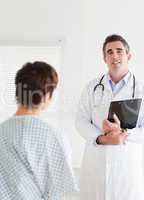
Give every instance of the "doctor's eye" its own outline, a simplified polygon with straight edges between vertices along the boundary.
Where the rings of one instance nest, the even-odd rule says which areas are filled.
[[[113,51],[111,50],[109,50],[105,53],[108,55],[112,55],[113,53]]]
[[[120,50],[118,50],[117,53],[120,54],[123,52]]]
[[[124,52],[124,50],[122,49],[118,49],[117,52],[118,54],[122,55]]]

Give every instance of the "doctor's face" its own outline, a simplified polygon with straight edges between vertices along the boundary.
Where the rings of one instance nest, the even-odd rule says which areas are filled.
[[[106,48],[105,46],[104,56],[104,60],[107,65],[108,65],[109,71],[118,71],[118,70],[122,72],[127,72],[128,70],[128,61],[129,61],[131,57],[130,53],[127,52],[126,48],[121,41],[113,41],[115,42],[111,42],[107,43]]]

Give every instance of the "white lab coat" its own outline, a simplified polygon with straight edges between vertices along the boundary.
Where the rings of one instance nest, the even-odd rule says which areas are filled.
[[[104,78],[102,82],[105,88],[102,99],[102,88],[99,86],[93,94],[93,90],[96,84],[98,84],[101,77],[91,82],[90,83],[83,92],[82,94],[76,119],[76,127],[80,134],[86,141],[86,145],[83,159],[81,175],[80,180],[80,192],[81,200],[144,200],[144,184],[143,155],[144,133],[144,105],[143,100],[141,106],[137,127],[127,131],[131,134],[128,137],[126,144],[118,145],[96,145],[94,144],[97,137],[102,134],[102,123],[103,119],[107,118],[110,102],[112,101],[132,98],[133,78],[132,73],[128,82],[114,98],[111,88],[109,84],[107,74]],[[135,98],[144,98],[144,85],[136,80],[136,85]],[[93,125],[91,122],[92,119]]]

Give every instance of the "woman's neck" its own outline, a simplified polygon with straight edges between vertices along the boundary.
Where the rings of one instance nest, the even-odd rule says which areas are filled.
[[[38,115],[40,113],[41,109],[39,108],[30,108],[22,106],[19,106],[17,110],[15,115]]]

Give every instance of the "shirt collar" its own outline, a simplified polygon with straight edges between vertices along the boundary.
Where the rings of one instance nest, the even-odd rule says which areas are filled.
[[[130,71],[128,71],[128,73],[117,83],[122,82],[124,82],[124,84],[127,84],[131,75]],[[108,77],[109,82],[113,85],[116,85],[112,80],[109,74],[107,75]]]

